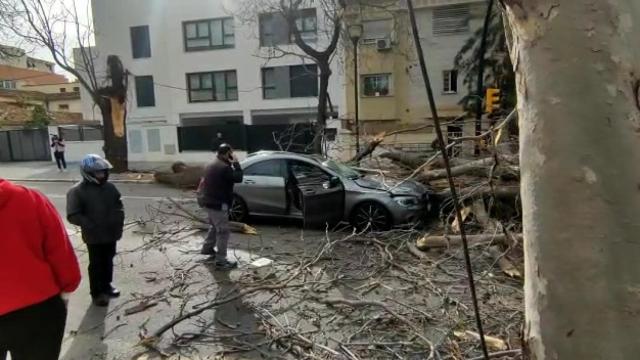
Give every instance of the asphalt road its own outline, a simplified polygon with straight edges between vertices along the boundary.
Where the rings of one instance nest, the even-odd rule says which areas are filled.
[[[116,184],[117,188],[121,192],[127,218],[138,218],[147,214],[147,206],[152,205],[158,201],[168,197],[179,199],[180,198],[193,197],[193,192],[173,189],[161,185],[153,184]],[[63,218],[66,216],[66,193],[73,184],[69,183],[26,182],[22,183],[22,185],[37,189],[46,195],[54,204]]]

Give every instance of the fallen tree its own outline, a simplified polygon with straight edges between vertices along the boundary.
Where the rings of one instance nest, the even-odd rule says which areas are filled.
[[[419,250],[426,250],[440,248],[447,248],[453,246],[458,246],[462,244],[461,236],[457,235],[427,235],[417,240],[416,245]],[[467,239],[470,245],[486,243],[500,243],[505,244],[511,239],[503,234],[478,234],[476,235],[467,235]],[[521,233],[512,235],[513,239],[520,242],[523,238]]]
[[[453,176],[458,176],[462,175],[475,174],[482,176],[488,176],[492,170],[492,166],[496,163],[494,157],[489,157],[482,159],[468,162],[468,163],[452,167],[451,172]],[[494,171],[493,175],[499,175],[500,172],[519,173],[519,167],[514,165],[518,163],[518,155],[499,155],[498,172]],[[424,171],[416,177],[420,181],[426,182],[434,180],[446,178],[447,174],[445,169]]]

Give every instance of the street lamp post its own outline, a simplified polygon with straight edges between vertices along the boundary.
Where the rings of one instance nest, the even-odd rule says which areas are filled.
[[[359,92],[358,87],[359,87],[358,64],[358,44],[362,34],[362,24],[354,24],[349,26],[349,32],[351,39],[353,43],[354,51],[354,96],[354,112],[355,122],[356,144],[356,156],[360,151],[360,137],[359,114]]]

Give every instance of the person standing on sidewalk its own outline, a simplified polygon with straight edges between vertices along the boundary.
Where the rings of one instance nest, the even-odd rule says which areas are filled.
[[[229,219],[229,210],[232,205],[234,184],[242,182],[243,176],[242,168],[234,155],[231,146],[227,144],[221,144],[218,149],[216,159],[205,168],[205,172],[198,189],[198,202],[200,206],[206,209],[211,227],[201,250],[201,254],[212,256],[215,260],[216,269],[228,271],[237,267],[237,262],[227,260],[227,247],[230,236]],[[213,248],[217,246],[217,253]]]
[[[83,158],[80,169],[83,180],[70,189],[67,194],[67,218],[70,223],[81,227],[82,238],[87,247],[89,256],[89,264],[88,269],[90,285],[90,292],[95,306],[107,306],[110,298],[119,296],[120,292],[112,286],[113,276],[113,259],[116,253],[116,243],[122,238],[124,223],[124,211],[120,193],[114,185],[108,181],[109,171],[112,167],[108,161],[95,154],[89,154]]]
[[[0,241],[0,359],[4,360],[8,351],[13,360],[58,360],[66,322],[67,310],[66,305],[68,294],[76,290],[81,279],[78,261],[62,221],[51,202],[39,192],[0,179],[0,227],[2,234]]]
[[[54,151],[54,157],[59,171],[65,171],[67,167],[65,157],[65,143],[63,138],[53,134],[51,145],[51,149],[52,147]]]

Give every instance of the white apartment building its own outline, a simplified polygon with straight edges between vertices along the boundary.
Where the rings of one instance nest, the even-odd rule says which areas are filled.
[[[295,45],[291,45],[288,30],[283,20],[272,14],[261,14],[250,24],[239,19],[236,1],[228,0],[92,0],[98,72],[103,77],[107,55],[118,55],[131,75],[127,117],[129,156],[132,167],[162,163],[178,160],[201,162],[211,159],[211,143],[216,133],[222,132],[224,141],[245,152],[258,150],[273,140],[272,132],[294,123],[310,123],[316,116],[318,80],[314,63],[294,55],[268,58],[270,44],[277,43],[279,47],[300,52]],[[322,28],[322,11],[311,8],[301,11],[300,26],[306,39],[315,46],[323,47],[328,41]],[[341,65],[335,59],[329,88],[334,110],[343,111],[344,90]],[[100,112],[83,92],[83,112],[85,119],[100,119]]]

